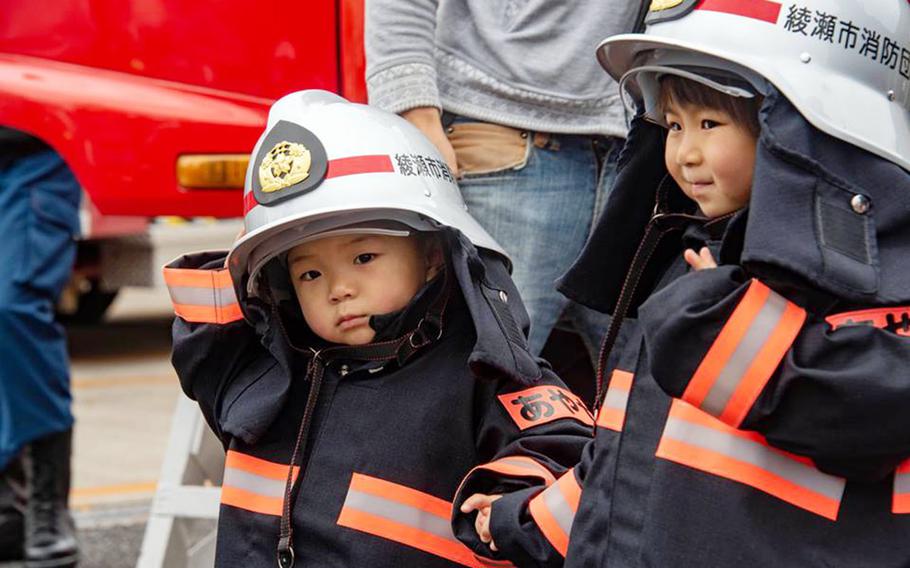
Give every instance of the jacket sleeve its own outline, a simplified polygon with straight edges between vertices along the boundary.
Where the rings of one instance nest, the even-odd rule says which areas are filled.
[[[398,114],[414,107],[431,106],[441,108],[438,92],[435,62],[435,35],[438,0],[367,0],[365,7],[365,32],[366,78],[370,104]]]
[[[872,325],[832,325],[848,315],[823,317],[813,314],[756,279],[749,279],[739,266],[722,266],[715,269],[689,272],[652,296],[639,310],[652,374],[664,390],[736,428],[757,431],[773,446],[812,459],[822,471],[850,479],[879,480],[893,472],[896,465],[910,455],[910,374],[905,371],[910,355],[910,337]]]
[[[240,375],[250,375],[251,368],[263,365],[269,357],[251,326],[244,320],[235,296],[228,271],[223,266],[225,253],[201,253],[181,257],[164,267],[164,277],[170,293],[176,316],[172,329],[173,340],[172,363],[178,375],[184,393],[198,403],[207,422],[223,441],[223,403],[233,384]]]
[[[532,387],[522,387],[514,383],[502,381],[480,404],[481,419],[477,437],[478,452],[483,463],[469,472],[455,496],[453,507],[453,526],[456,536],[480,557],[498,561],[507,560],[518,566],[561,566],[564,554],[555,549],[532,517],[533,498],[548,488],[561,487],[569,491],[566,506],[577,509],[580,490],[572,469],[578,462],[585,445],[591,438],[593,419],[582,401],[568,390],[550,369],[544,369],[542,379]],[[490,532],[500,551],[495,553],[477,537],[474,527],[475,513],[462,514],[459,508],[466,499],[476,493],[504,495],[494,505]]]

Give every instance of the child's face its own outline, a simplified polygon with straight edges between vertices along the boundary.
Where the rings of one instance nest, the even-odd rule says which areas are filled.
[[[686,195],[696,202],[704,215],[712,219],[747,206],[750,197],[756,150],[756,139],[745,126],[738,123],[725,111],[690,105],[683,106],[672,101],[666,107],[665,120],[669,127],[665,151],[666,166],[670,174]]]
[[[329,237],[305,243],[291,249],[288,256],[290,276],[306,322],[317,335],[330,342],[349,345],[361,345],[373,341],[376,332],[368,325],[370,316],[393,312],[404,308],[429,279],[435,270],[417,238],[360,234]]]

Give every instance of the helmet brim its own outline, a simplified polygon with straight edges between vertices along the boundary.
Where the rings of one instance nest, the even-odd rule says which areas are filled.
[[[876,107],[879,113],[876,118],[846,115],[849,125],[843,116],[824,106],[825,100],[815,100],[816,107],[797,95],[798,89],[793,80],[794,74],[785,75],[774,69],[767,69],[767,63],[759,53],[754,55],[709,48],[678,38],[660,38],[643,34],[620,34],[606,39],[599,45],[596,52],[598,61],[608,74],[618,81],[636,67],[660,64],[670,58],[677,64],[698,65],[701,60],[742,76],[762,94],[768,92],[770,84],[786,97],[811,124],[820,130],[889,160],[910,171],[910,157],[880,142],[876,125],[886,121],[900,123],[905,130],[908,123],[905,115],[899,119],[900,110],[898,105]],[[883,95],[853,77],[829,72],[824,68],[797,63],[802,66],[797,77],[801,84],[824,84],[828,90],[841,94],[838,105],[866,109],[871,112],[869,101],[884,100]],[[626,85],[637,86],[630,80],[626,80]],[[764,69],[763,74],[757,73],[756,69]]]
[[[315,238],[321,238],[328,233],[339,234],[338,230],[356,224],[392,221],[406,226],[416,231],[436,231],[442,226],[455,226],[469,229],[474,236],[477,245],[500,254],[510,264],[509,257],[497,242],[466,212],[452,214],[458,218],[438,219],[428,211],[424,212],[383,207],[363,207],[340,212],[336,210],[303,212],[245,235],[238,240],[229,252],[227,262],[233,280],[239,292],[252,296],[258,296],[258,276],[263,266],[270,260],[294,246]],[[238,289],[246,276],[245,290]]]

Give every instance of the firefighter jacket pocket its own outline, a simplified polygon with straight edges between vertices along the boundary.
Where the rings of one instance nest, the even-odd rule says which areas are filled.
[[[871,294],[878,292],[880,287],[880,266],[875,223],[876,209],[870,207],[868,198],[849,189],[820,180],[816,186],[815,203],[815,228],[822,259],[823,277],[835,284],[860,293]],[[853,200],[858,200],[856,206],[851,207]],[[866,209],[858,208],[864,205]]]
[[[466,177],[485,175],[523,168],[527,162],[530,150],[529,132],[501,125],[479,122],[455,122],[446,131],[455,153],[459,170]]]
[[[25,247],[21,265],[15,276],[17,282],[49,294],[58,295],[67,281],[75,258],[75,238],[79,231],[79,220],[78,211],[80,195],[80,186],[64,162],[54,152],[43,152],[24,159],[23,174],[17,181],[15,190],[27,195]]]

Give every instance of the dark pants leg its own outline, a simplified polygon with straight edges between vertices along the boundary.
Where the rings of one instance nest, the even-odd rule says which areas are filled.
[[[22,456],[16,456],[0,473],[0,562],[23,559],[24,551],[24,524],[27,490]]]
[[[72,430],[52,434],[31,442],[28,447],[27,472],[29,480],[29,488],[25,529],[25,555],[27,568],[70,568],[76,565],[78,558],[78,549],[73,520],[68,509],[71,473],[70,464],[72,449]]]

